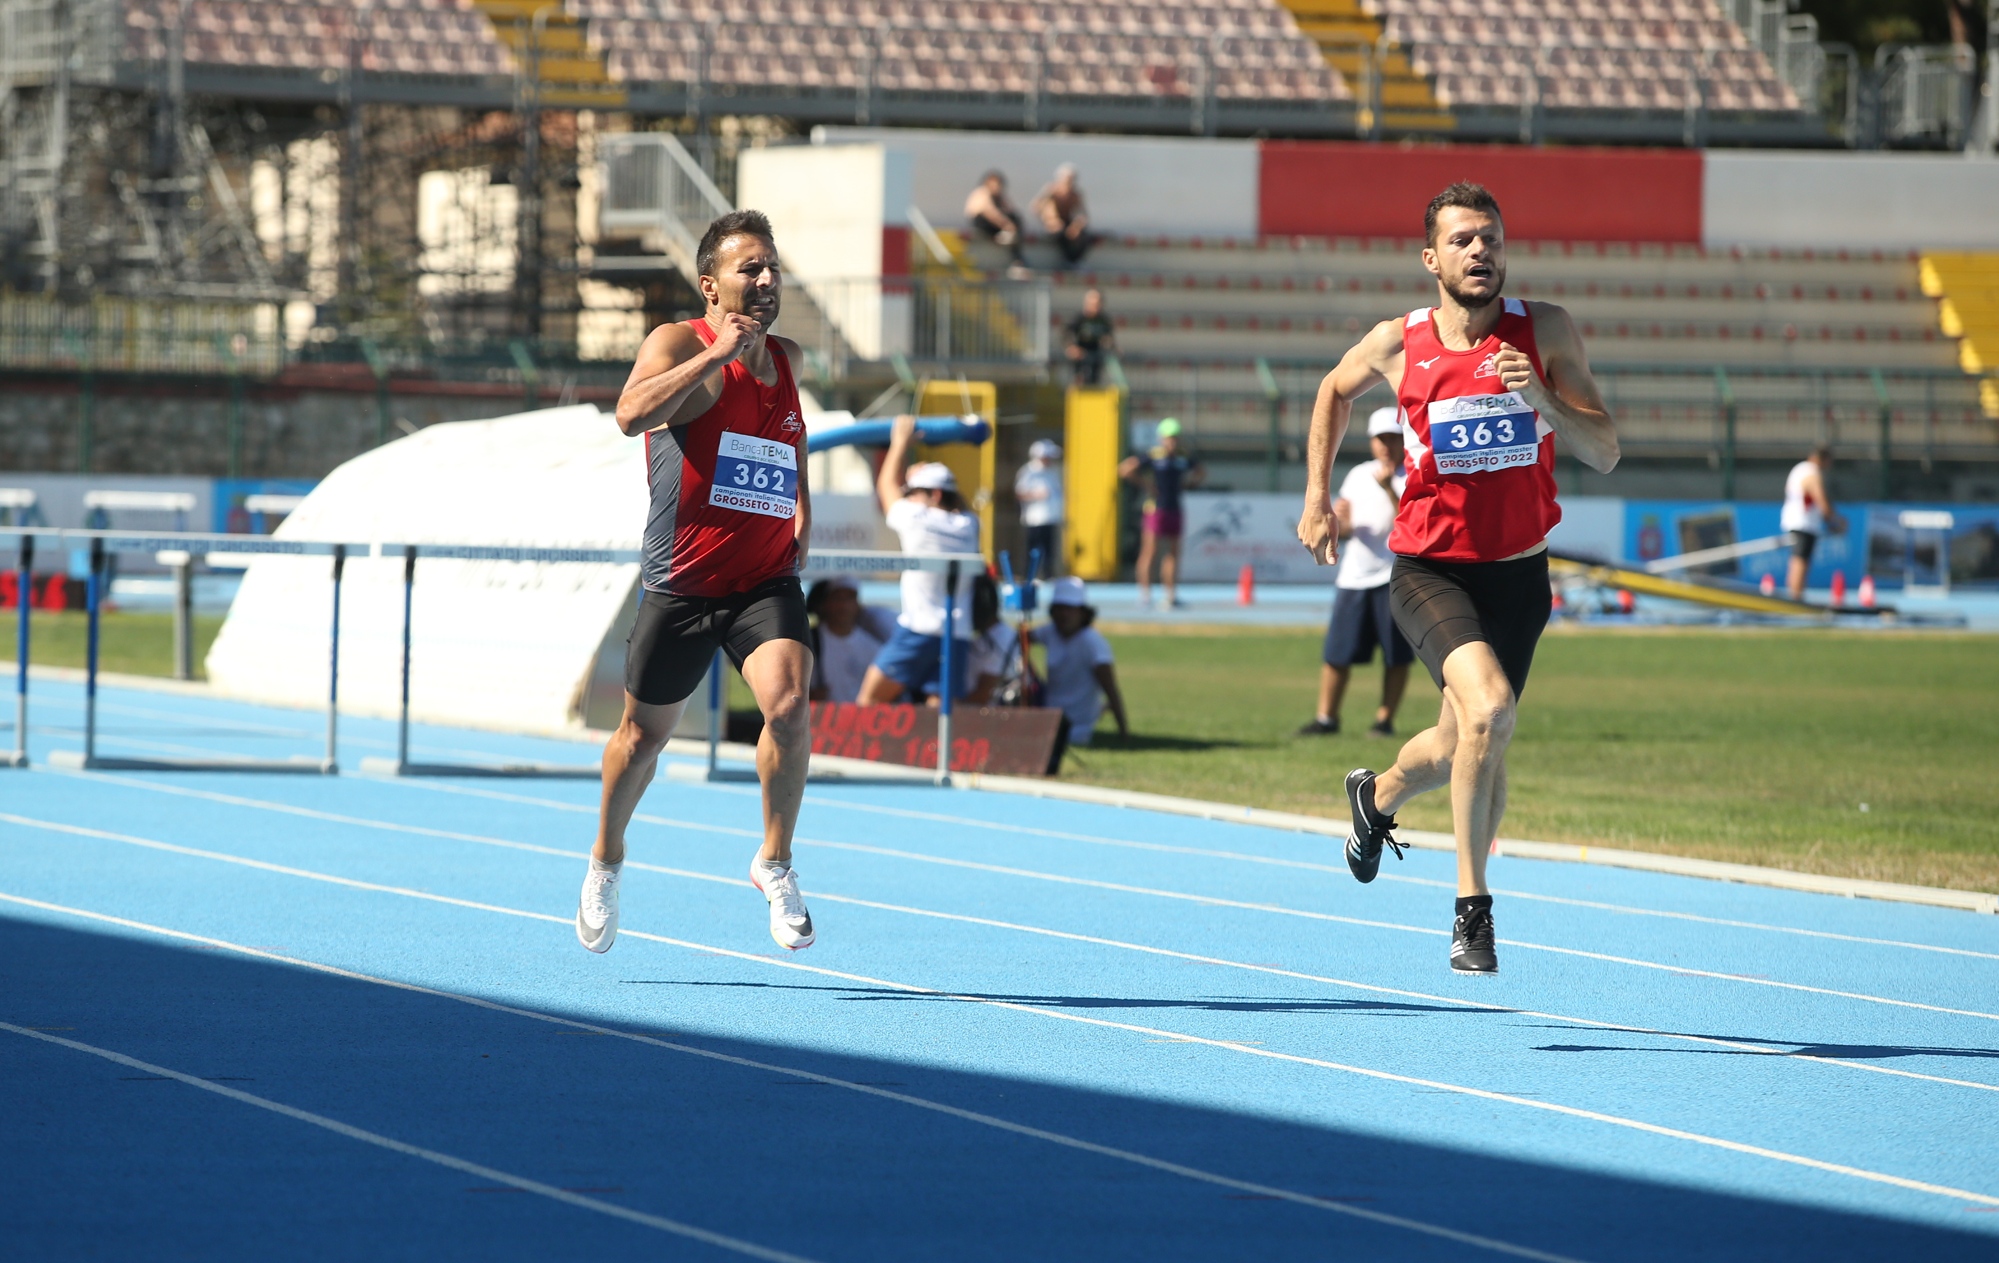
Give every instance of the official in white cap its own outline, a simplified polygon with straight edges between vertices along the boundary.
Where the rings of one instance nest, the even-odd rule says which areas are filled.
[[[1394,736],[1393,720],[1403,696],[1414,651],[1395,624],[1389,606],[1389,580],[1394,558],[1386,546],[1405,482],[1403,424],[1398,407],[1381,407],[1370,415],[1367,431],[1373,460],[1359,464],[1347,474],[1333,507],[1342,546],[1335,584],[1336,596],[1324,645],[1317,714],[1299,730],[1299,735],[1329,735],[1340,731],[1340,708],[1355,664],[1370,662],[1379,644],[1384,662],[1382,699],[1367,734],[1381,737]]]
[[[883,704],[940,695],[944,634],[955,636],[953,698],[963,697],[972,636],[971,591],[976,569],[967,565],[961,573],[952,628],[945,629],[945,575],[937,572],[908,572],[901,577],[901,610],[895,630],[867,671],[858,699],[863,704]],[[906,415],[895,418],[889,449],[877,477],[877,493],[889,527],[899,536],[905,554],[980,553],[980,521],[967,510],[951,469],[939,462],[909,463],[916,418]]]
[[[1065,515],[1064,477],[1060,466],[1061,448],[1050,440],[1042,439],[1030,444],[1028,462],[1021,467],[1016,476],[1015,490],[1030,556],[1038,552],[1040,565],[1036,578],[1059,574],[1062,570],[1060,527]]]

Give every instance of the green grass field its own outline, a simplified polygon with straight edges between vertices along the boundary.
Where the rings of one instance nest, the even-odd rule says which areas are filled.
[[[1838,875],[1996,891],[1999,879],[1999,639],[1969,635],[1702,631],[1553,632],[1541,643],[1509,760],[1510,800],[1504,835],[1650,850]],[[1136,735],[1122,746],[1112,732],[1066,765],[1065,779],[1343,818],[1342,776],[1353,766],[1386,767],[1399,743],[1361,736],[1378,696],[1379,669],[1358,671],[1346,703],[1347,736],[1299,738],[1290,734],[1314,709],[1319,637],[1316,633],[1234,630],[1166,634],[1126,627],[1110,629]],[[1405,736],[1434,720],[1439,696],[1419,664],[1397,726]],[[1425,829],[1450,829],[1447,793],[1440,791],[1404,808],[1402,821]]]
[[[164,676],[172,676],[172,615],[165,613],[112,612],[102,615],[100,635],[100,669],[106,672]],[[31,622],[31,663],[81,668],[86,663],[87,623],[82,612],[34,613]],[[223,622],[220,616],[196,615],[194,665],[196,678],[204,677],[204,659]],[[0,656],[11,662],[14,656],[16,614],[10,610],[0,613]]]
[[[1847,876],[1999,891],[1999,638],[1951,634],[1723,631],[1556,631],[1542,641],[1511,756],[1507,836],[1626,847]],[[1127,744],[1105,729],[1096,746],[1071,756],[1063,777],[1088,783],[1341,818],[1340,779],[1352,766],[1384,767],[1398,743],[1361,736],[1378,694],[1378,670],[1359,670],[1345,706],[1350,735],[1304,739],[1290,735],[1313,709],[1320,636],[1312,630],[1109,627],[1136,734]],[[105,617],[101,664],[106,671],[167,675],[171,669],[171,621],[167,615],[120,613]],[[34,662],[81,666],[84,619],[64,614],[36,616]],[[1431,722],[1439,698],[1419,666],[1397,725],[1406,736]],[[1413,827],[1449,830],[1448,800],[1441,790],[1404,809],[1401,819]],[[197,671],[221,620],[197,619]]]

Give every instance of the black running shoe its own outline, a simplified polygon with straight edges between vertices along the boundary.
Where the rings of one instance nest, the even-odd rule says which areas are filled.
[[[1335,718],[1328,721],[1319,719],[1315,718],[1298,728],[1295,735],[1300,736],[1318,736],[1339,734],[1340,729],[1339,719]]]
[[[1451,963],[1453,970],[1467,973],[1494,974],[1498,972],[1496,957],[1494,921],[1489,907],[1473,907],[1456,916],[1452,938]]]
[[[1363,768],[1351,771],[1345,779],[1345,789],[1350,805],[1353,822],[1345,850],[1350,869],[1358,881],[1368,884],[1377,876],[1384,844],[1393,849],[1399,861],[1403,855],[1403,846],[1391,835],[1396,823],[1394,816],[1380,814],[1374,804],[1375,773]]]
[[[1386,738],[1395,736],[1395,730],[1391,720],[1384,719],[1375,721],[1367,730],[1367,735],[1371,737]]]

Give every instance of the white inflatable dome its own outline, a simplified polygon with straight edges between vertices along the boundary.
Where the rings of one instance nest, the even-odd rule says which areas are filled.
[[[648,508],[642,440],[623,436],[609,416],[586,404],[479,421],[435,425],[346,462],[329,475],[279,528],[278,537],[348,541],[637,547]],[[411,713],[419,719],[524,732],[556,733],[614,726],[622,701],[623,643],[633,619],[637,565],[419,560],[414,595]],[[254,561],[206,662],[213,688],[229,696],[303,706],[324,706],[327,688],[331,588],[327,558],[267,557]],[[403,562],[399,556],[348,561],[343,592],[340,687],[342,711],[393,717],[399,705]]]

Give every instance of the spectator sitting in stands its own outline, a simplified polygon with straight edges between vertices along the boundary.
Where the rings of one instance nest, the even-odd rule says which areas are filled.
[[[806,610],[814,620],[812,643],[814,667],[809,696],[812,701],[856,702],[866,671],[895,629],[894,611],[861,604],[859,582],[853,575],[838,575],[815,582],[806,599]]]
[[[1087,604],[1087,590],[1081,578],[1065,577],[1054,581],[1048,608],[1049,625],[1033,632],[1045,651],[1045,705],[1062,711],[1067,722],[1064,738],[1058,742],[1058,753],[1064,745],[1088,746],[1107,699],[1121,738],[1129,737],[1129,723],[1114,667],[1114,656],[1108,641],[1092,625],[1097,611]]]
[[[1099,385],[1106,356],[1117,349],[1113,321],[1105,314],[1102,293],[1093,287],[1085,291],[1081,312],[1066,326],[1070,343],[1065,352],[1072,365],[1072,384],[1086,386]]]
[[[1089,219],[1083,195],[1077,183],[1077,169],[1073,163],[1062,163],[1056,170],[1053,181],[1039,192],[1030,206],[1060,253],[1060,268],[1072,267],[1079,263],[1099,238],[1089,231]]]
[[[1030,274],[1021,248],[1024,243],[1019,213],[1005,192],[1006,181],[1003,173],[996,169],[987,171],[968,197],[965,207],[966,218],[975,232],[1008,251],[1012,262],[1007,273],[1018,280]]]

